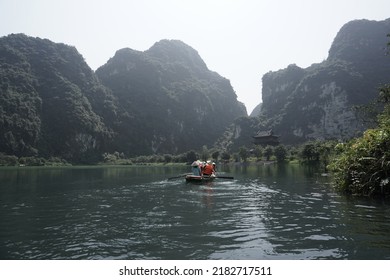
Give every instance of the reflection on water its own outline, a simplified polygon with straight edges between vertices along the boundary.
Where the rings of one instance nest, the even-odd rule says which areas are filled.
[[[10,168],[0,168],[0,259],[7,259],[386,259],[390,258],[390,206],[389,202],[344,197],[334,192],[327,177],[322,176],[318,169],[294,165],[272,165],[244,166],[238,165],[221,168],[224,173],[234,176],[235,180],[219,179],[202,185],[185,183],[183,179],[165,180],[170,177],[187,172],[187,168],[163,167]]]

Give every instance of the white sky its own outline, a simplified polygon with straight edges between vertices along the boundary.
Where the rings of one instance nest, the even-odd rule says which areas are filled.
[[[119,49],[127,47],[144,52],[160,39],[179,39],[197,50],[209,68],[230,80],[239,100],[245,104],[249,114],[255,106],[261,102],[261,78],[265,73],[285,68],[290,64],[294,63],[301,67],[307,67],[312,64],[320,62],[327,58],[329,48],[339,29],[347,22],[356,19],[383,20],[390,17],[390,0],[217,0],[55,0],[0,0],[0,37],[13,33],[21,33],[75,46],[93,70],[103,65]]]

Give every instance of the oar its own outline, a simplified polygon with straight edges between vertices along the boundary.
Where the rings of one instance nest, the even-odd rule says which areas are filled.
[[[234,177],[228,176],[216,176],[216,178],[225,179],[234,179]]]
[[[193,174],[191,173],[186,173],[184,174],[183,174],[173,177],[168,178],[167,180],[170,180],[180,178],[185,176],[188,175]]]

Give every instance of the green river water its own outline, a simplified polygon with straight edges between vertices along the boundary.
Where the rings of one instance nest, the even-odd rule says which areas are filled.
[[[321,171],[298,165],[272,165],[221,167],[221,175],[234,176],[234,180],[220,179],[204,184],[188,184],[181,178],[170,180],[166,179],[189,171],[188,167],[137,167],[131,166],[32,168],[26,167],[0,168],[0,259],[184,259],[285,259],[390,259],[390,202],[386,200],[358,199],[338,194],[333,190],[329,177],[321,175]]]

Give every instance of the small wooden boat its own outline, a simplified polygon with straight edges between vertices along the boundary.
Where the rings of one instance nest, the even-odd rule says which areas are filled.
[[[187,182],[208,182],[212,181],[217,177],[214,174],[209,176],[205,175],[201,176],[193,175],[186,175],[185,178]]]

